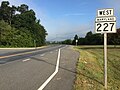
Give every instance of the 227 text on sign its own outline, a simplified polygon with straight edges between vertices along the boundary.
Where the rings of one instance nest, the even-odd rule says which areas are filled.
[[[116,33],[116,28],[115,30],[116,24],[116,22],[96,22],[96,28],[95,26],[96,30],[96,33],[109,33],[107,32],[112,33]]]

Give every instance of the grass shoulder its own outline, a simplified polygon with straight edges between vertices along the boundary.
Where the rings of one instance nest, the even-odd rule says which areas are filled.
[[[80,57],[77,63],[77,70],[76,68],[77,73],[74,87],[75,90],[104,90],[104,68],[103,51],[103,46],[77,46],[79,47],[75,47],[73,48],[80,52]],[[111,46],[109,46],[108,53],[108,90],[119,90],[120,88],[120,62],[119,64],[120,60],[120,49],[115,47],[115,48]]]

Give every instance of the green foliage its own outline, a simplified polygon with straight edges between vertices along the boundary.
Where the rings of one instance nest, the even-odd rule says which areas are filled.
[[[16,32],[15,28],[12,28],[9,24],[2,20],[0,22],[0,44],[4,46],[8,46],[12,44],[12,40],[13,36]]]
[[[37,20],[35,14],[36,13],[32,10],[29,10],[29,7],[27,5],[23,4],[19,6],[15,7],[17,6],[9,6],[9,2],[8,1],[4,1],[1,3],[0,12],[0,46],[17,47],[33,47],[34,45],[34,41],[36,41],[36,46],[41,46],[45,44],[45,42],[46,38],[45,40],[47,34],[45,29],[44,28],[40,23],[40,20]],[[15,12],[19,12],[19,14],[17,13]]]
[[[114,45],[120,45],[120,27],[118,30],[117,28],[117,33],[108,34],[108,40],[109,42],[107,43]]]
[[[79,39],[77,35],[76,34],[72,42],[73,45],[75,45],[75,40],[78,40],[78,45],[103,45],[103,40],[104,42],[103,38],[103,34],[93,34],[91,31],[87,33],[85,37],[79,37]],[[111,45],[120,45],[120,28],[119,30],[118,28],[116,33],[108,34],[108,44]]]
[[[72,40],[70,39],[68,39],[64,41],[63,40],[62,44],[66,44],[71,45],[72,44]]]
[[[103,39],[101,34],[93,34],[91,31],[87,33],[85,37],[85,42],[86,40],[85,44],[90,45],[97,45],[95,44],[99,45],[103,44]]]
[[[24,4],[21,5],[17,7],[19,8],[17,10],[22,13],[26,12],[27,10],[28,12],[28,6]]]

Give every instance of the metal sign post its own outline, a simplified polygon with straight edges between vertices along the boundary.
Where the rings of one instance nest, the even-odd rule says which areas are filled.
[[[36,40],[34,40],[34,46],[36,49]]]
[[[107,89],[107,33],[104,33],[104,79],[105,89]]]
[[[78,39],[77,41],[76,39],[76,47],[77,45]]]
[[[114,10],[112,9],[102,9],[97,11],[97,16],[95,20],[95,32],[98,33],[104,33],[104,84],[106,90],[107,88],[107,33],[116,33],[116,17],[114,17]]]

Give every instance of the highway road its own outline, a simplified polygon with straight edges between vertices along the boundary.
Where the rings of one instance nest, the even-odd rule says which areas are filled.
[[[59,45],[55,45],[57,46],[51,46],[44,48],[40,49],[22,50],[12,50],[7,52],[7,50],[0,50],[0,90],[43,90],[72,90],[73,88],[74,81],[76,72],[75,71],[76,63],[79,57],[79,53],[73,50],[71,46]]]

